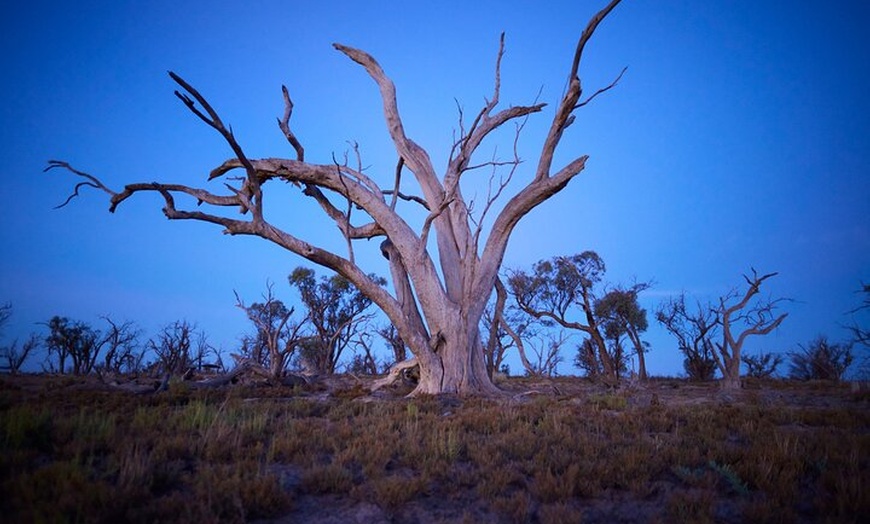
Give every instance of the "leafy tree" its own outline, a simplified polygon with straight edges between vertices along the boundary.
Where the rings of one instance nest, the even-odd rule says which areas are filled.
[[[603,373],[600,362],[597,356],[597,349],[590,338],[584,338],[580,345],[578,345],[574,361],[575,366],[583,371],[586,376],[591,377],[599,376]]]
[[[621,339],[626,336],[631,343],[638,360],[638,376],[642,381],[647,378],[645,355],[647,344],[642,341],[640,337],[648,328],[648,323],[645,309],[641,308],[638,301],[638,294],[651,286],[646,283],[640,283],[627,289],[617,288],[610,291],[603,297],[597,300],[594,307],[595,314],[602,326],[605,337],[611,341],[614,346],[610,354],[622,354]],[[623,360],[617,356],[616,361]]]
[[[594,288],[601,280],[605,271],[604,261],[593,251],[586,251],[576,255],[555,257],[550,260],[543,260],[535,263],[530,274],[519,270],[511,271],[508,280],[508,287],[519,309],[538,320],[554,323],[564,328],[581,331],[588,336],[591,352],[587,352],[587,358],[597,358],[597,363],[584,368],[593,376],[602,376],[608,379],[617,379],[619,367],[613,353],[609,352],[602,331],[602,326],[595,314],[594,307],[596,300]]]
[[[53,372],[65,373],[70,372],[76,375],[88,374],[95,371],[107,371],[117,373],[124,373],[137,371],[141,368],[144,355],[138,344],[140,332],[132,322],[116,323],[108,317],[102,317],[110,326],[104,333],[85,322],[71,320],[65,317],[55,316],[45,324],[49,329],[49,333],[45,340],[47,351],[47,369]],[[72,367],[67,366],[68,361]]]
[[[756,355],[745,354],[740,357],[747,369],[746,375],[755,378],[767,378],[774,375],[779,365],[783,362],[784,358],[781,354],[767,353],[761,352]]]
[[[694,311],[687,308],[685,294],[681,293],[678,297],[672,298],[660,305],[656,312],[656,320],[670,333],[677,339],[679,349],[685,356],[683,366],[690,380],[706,381],[714,379],[716,368],[713,338],[718,334],[719,324],[719,318],[711,307],[698,304]]]
[[[587,156],[572,157],[564,164],[555,164],[559,147],[578,110],[617,83],[622,73],[609,85],[584,98],[580,78],[580,64],[586,45],[604,18],[616,7],[620,0],[612,0],[589,20],[575,47],[562,97],[557,104],[532,171],[522,181],[514,180],[522,163],[515,147],[511,157],[480,159],[479,147],[506,123],[516,123],[517,139],[526,118],[542,111],[546,104],[499,106],[504,37],[500,40],[495,66],[493,94],[468,122],[460,109],[457,135],[441,176],[427,152],[407,134],[398,108],[396,87],[375,59],[364,51],[338,44],[334,47],[363,68],[379,88],[387,130],[396,152],[396,171],[373,177],[363,170],[360,152],[354,147],[355,162],[331,159],[318,164],[305,159],[305,149],[290,125],[293,106],[288,90],[283,87],[284,113],[277,124],[296,154],[294,159],[250,159],[239,141],[204,96],[174,72],[169,74],[180,89],[175,94],[193,113],[223,137],[234,156],[210,171],[209,180],[225,177],[231,171],[242,170],[244,175],[220,185],[219,193],[188,185],[147,182],[127,184],[121,191],[112,190],[100,180],[61,161],[50,161],[48,168],[63,168],[83,179],[64,205],[86,185],[109,193],[112,211],[136,193],[155,192],[164,198],[164,215],[171,220],[199,220],[219,225],[227,234],[259,236],[342,276],[386,313],[421,369],[416,393],[494,394],[498,391],[487,374],[479,323],[498,276],[511,234],[523,217],[563,189],[585,168]],[[346,255],[318,246],[318,239],[296,236],[307,233],[307,224],[298,224],[295,234],[278,227],[265,212],[265,185],[274,179],[290,183],[281,185],[315,201],[346,239]],[[353,249],[359,240],[382,238],[382,251],[389,260],[393,294],[359,266]],[[462,185],[483,169],[497,171],[485,201],[475,203],[464,196]],[[180,195],[192,196],[198,207],[185,208],[175,198]],[[413,207],[407,221],[396,206],[401,199],[403,208]],[[410,172],[416,187],[409,190],[405,172]],[[241,217],[229,216],[224,210],[238,208]],[[518,189],[512,196],[506,193],[511,180]],[[415,220],[421,207],[426,217],[421,224]]]
[[[301,300],[307,311],[307,320],[313,331],[312,336],[305,338],[300,347],[301,357],[317,374],[331,374],[335,372],[339,361],[344,351],[357,336],[359,330],[374,316],[366,313],[372,303],[371,299],[354,286],[351,281],[339,275],[317,279],[313,270],[298,266],[289,277],[290,284],[299,290]],[[370,274],[369,279],[383,286],[387,281]]]
[[[50,331],[45,341],[48,352],[48,364],[50,370],[65,374],[68,370],[75,375],[83,375],[94,371],[101,348],[105,345],[106,339],[101,337],[100,332],[84,322],[72,321],[65,317],[55,316],[46,324]],[[66,367],[68,360],[71,364],[71,368]]]
[[[790,377],[801,380],[829,380],[838,381],[842,379],[846,371],[853,362],[852,344],[848,343],[833,344],[828,341],[826,337],[820,336],[805,347],[800,345],[800,350],[789,354],[790,358]]]
[[[777,328],[786,317],[787,312],[775,317],[774,312],[777,305],[782,299],[771,299],[757,298],[762,283],[778,273],[771,273],[761,276],[752,268],[752,276],[743,275],[749,287],[741,294],[735,289],[720,298],[716,312],[722,327],[722,343],[716,343],[716,349],[713,353],[717,366],[722,375],[722,384],[725,389],[736,389],[740,387],[741,350],[746,338],[753,335],[765,335]]]
[[[246,336],[242,342],[242,355],[269,370],[269,375],[274,379],[280,379],[284,374],[294,352],[303,340],[302,330],[304,322],[290,323],[295,308],[287,308],[285,304],[274,296],[273,286],[270,282],[267,286],[267,291],[263,296],[263,302],[246,305],[236,293],[237,306],[244,311],[256,330],[255,336]]]

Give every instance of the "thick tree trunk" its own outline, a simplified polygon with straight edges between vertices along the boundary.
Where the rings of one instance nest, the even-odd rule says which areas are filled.
[[[588,331],[592,338],[598,351],[598,356],[602,366],[602,373],[606,379],[615,380],[618,378],[616,365],[617,367],[618,363],[614,363],[606,349],[606,343],[596,328],[594,328]]]
[[[739,360],[737,365],[729,365],[721,380],[721,385],[722,389],[730,391],[738,390],[742,387],[739,369]]]
[[[642,341],[640,339],[639,334],[635,331],[630,329],[628,333],[636,352],[638,359],[638,376],[640,380],[646,380],[648,377],[645,362],[645,352]]]
[[[644,353],[642,349],[639,349],[637,355],[638,353],[638,376],[640,380],[647,380],[648,377],[646,368],[645,363]]]
[[[273,353],[270,357],[270,375],[274,380],[279,381],[282,377],[284,370],[284,360],[283,355]]]
[[[477,332],[477,325],[471,328],[463,329],[459,326],[442,333],[435,348],[434,356],[430,360],[429,365],[421,365],[419,384],[411,395],[433,394],[483,395],[488,397],[502,393],[492,382],[487,372],[482,348]]]

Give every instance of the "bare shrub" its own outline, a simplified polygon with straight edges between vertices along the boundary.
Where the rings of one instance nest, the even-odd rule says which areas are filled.
[[[848,343],[830,343],[825,336],[819,336],[807,346],[800,346],[800,350],[789,354],[790,358],[790,377],[802,380],[829,380],[838,381],[842,379],[846,371],[853,361],[852,344]]]

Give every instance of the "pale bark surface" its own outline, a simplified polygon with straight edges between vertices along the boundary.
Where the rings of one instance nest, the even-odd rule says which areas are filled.
[[[511,235],[518,222],[529,212],[560,191],[583,170],[588,156],[579,156],[556,168],[553,157],[566,129],[574,122],[576,111],[621,78],[581,101],[580,63],[587,41],[620,0],[613,0],[590,20],[578,41],[570,68],[566,92],[558,103],[534,171],[522,187],[497,210],[495,204],[508,182],[504,182],[485,203],[482,214],[495,213],[488,232],[482,231],[483,216],[473,216],[471,206],[461,192],[461,180],[483,167],[510,169],[504,180],[510,181],[517,172],[521,160],[472,162],[480,144],[494,131],[508,122],[519,122],[546,107],[541,103],[527,106],[515,105],[499,110],[500,66],[504,50],[504,38],[500,43],[496,64],[493,96],[476,115],[470,126],[462,122],[444,173],[439,176],[427,152],[407,135],[398,107],[396,87],[375,59],[364,51],[339,44],[333,47],[363,67],[379,89],[386,126],[397,155],[396,175],[386,181],[393,185],[384,189],[357,164],[332,162],[321,164],[306,161],[301,141],[290,127],[293,105],[287,89],[283,88],[285,111],[277,124],[297,155],[294,159],[271,158],[249,159],[234,135],[205,98],[178,75],[169,73],[181,89],[175,93],[199,119],[220,133],[235,155],[210,172],[209,180],[225,178],[226,194],[178,184],[132,183],[117,193],[97,178],[60,161],[51,161],[48,169],[62,167],[83,178],[65,204],[85,186],[101,189],[111,196],[110,212],[137,192],[158,192],[165,200],[164,213],[171,220],[196,220],[218,224],[227,234],[259,236],[347,278],[386,314],[420,365],[420,381],[415,393],[493,394],[497,392],[486,371],[479,331],[479,322],[493,289]],[[264,184],[272,179],[296,184],[304,195],[314,199],[345,236],[349,252],[342,256],[271,224],[264,215]],[[356,264],[353,252],[354,241],[379,237],[386,239],[384,252],[389,258],[395,294],[389,292]],[[415,230],[397,211],[397,200],[423,206],[429,213],[421,228]],[[411,174],[421,196],[405,194],[401,188],[405,170]],[[190,195],[201,204],[192,210],[176,206],[176,194]],[[238,208],[238,219],[215,212],[215,208]],[[229,179],[224,176],[242,169],[241,179]],[[434,232],[434,247],[428,239]]]
[[[722,385],[724,389],[732,390],[741,388],[741,351],[747,337],[754,335],[765,335],[777,328],[787,316],[787,312],[777,316],[772,315],[778,300],[760,300],[751,305],[754,297],[760,293],[762,283],[778,273],[771,273],[759,276],[753,268],[751,276],[743,275],[749,287],[742,296],[734,292],[720,298],[717,310],[722,328],[723,341],[717,344],[713,356],[722,375]],[[733,304],[727,304],[736,299]]]

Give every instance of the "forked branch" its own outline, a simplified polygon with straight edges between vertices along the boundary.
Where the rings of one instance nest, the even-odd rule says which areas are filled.
[[[596,14],[589,22],[581,35],[577,45],[568,79],[568,87],[558,107],[549,131],[544,143],[536,172],[536,179],[540,180],[550,176],[553,158],[564,131],[573,121],[573,113],[578,106],[578,102],[582,93],[581,83],[579,77],[579,68],[585,46],[602,20],[619,4],[620,0],[612,0],[607,6]],[[578,160],[576,160],[561,170],[563,171]]]
[[[237,157],[244,167],[249,176],[253,177],[255,173],[253,166],[236,140],[231,130],[225,126],[217,113],[205,98],[194,88],[178,75],[169,70],[169,76],[189,94],[183,93],[177,90],[174,93],[188,108],[192,112],[204,122],[221,134],[230,146]],[[199,103],[205,111],[207,115],[200,111],[195,102]]]
[[[119,194],[110,189],[94,176],[74,168],[68,163],[64,161],[54,160],[49,160],[48,165],[42,172],[47,172],[52,169],[57,168],[65,169],[80,177],[87,179],[75,185],[73,193],[69,195],[65,201],[59,205],[54,207],[54,209],[59,209],[66,206],[70,201],[79,195],[79,190],[83,187],[92,187],[108,193],[113,201]],[[114,210],[114,204],[111,209]]]
[[[441,184],[436,175],[430,159],[426,151],[405,134],[404,126],[398,109],[395,85],[372,56],[365,52],[351,47],[336,43],[333,47],[364,67],[369,75],[378,85],[383,105],[383,110],[388,132],[399,155],[414,174],[423,190],[427,201],[438,201],[443,190]]]

